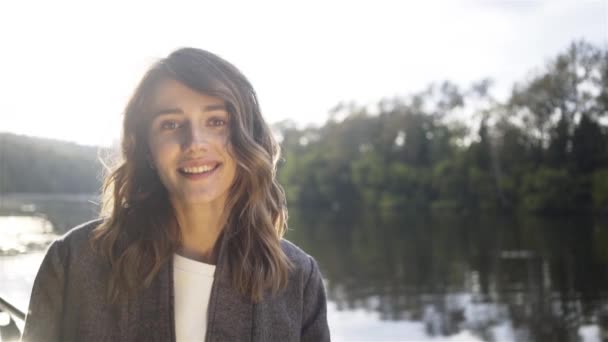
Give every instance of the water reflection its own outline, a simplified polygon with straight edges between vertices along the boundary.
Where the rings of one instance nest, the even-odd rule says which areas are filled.
[[[4,216],[9,215],[25,215],[29,216],[34,215],[42,217],[49,221],[52,225],[56,233],[61,234],[81,223],[88,221],[98,216],[99,209],[98,196],[93,194],[66,194],[62,195],[52,194],[2,194],[0,197],[0,215]]]
[[[608,307],[606,303],[608,251],[608,227],[587,218],[558,218],[550,220],[528,217],[519,218],[488,216],[467,217],[410,213],[343,215],[297,212],[292,210],[288,237],[317,258],[327,279],[328,296],[339,310],[364,310],[378,312],[381,319],[392,321],[423,321],[429,336],[452,335],[464,330],[473,330],[482,340],[551,341],[578,341],[581,335],[599,327],[604,335],[608,330]]]
[[[24,253],[28,251],[44,249],[56,236],[53,232],[53,227],[51,223],[43,217],[35,216],[0,216],[0,256],[9,255],[14,255]]]
[[[471,216],[467,217],[436,213],[432,215],[415,212],[342,214],[298,211],[290,210],[290,229],[287,238],[299,245],[318,260],[325,277],[329,300],[328,315],[334,340],[532,341],[598,341],[608,333],[607,277],[608,255],[608,224],[588,218],[556,218],[550,220],[528,217]],[[31,196],[20,200],[3,198],[0,214],[39,215],[55,227],[58,234],[97,215],[98,207],[90,201],[92,197],[54,199],[42,196]],[[25,254],[0,257],[0,291],[22,308],[26,307],[33,279],[43,254],[31,251]],[[23,238],[28,236],[25,221],[12,221],[10,232],[14,235],[18,225]],[[0,224],[0,234],[7,234],[7,225]],[[8,240],[0,235],[0,245]],[[41,227],[47,223],[36,221]]]

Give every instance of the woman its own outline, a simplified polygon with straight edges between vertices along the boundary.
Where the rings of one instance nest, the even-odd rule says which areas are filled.
[[[231,64],[208,52],[184,47],[154,65],[146,74],[126,107],[123,125],[122,163],[105,179],[102,218],[77,227],[51,245],[35,280],[23,337],[25,341],[329,341],[325,296],[320,272],[314,259],[283,238],[287,217],[283,192],[275,177],[279,149],[261,115],[255,92],[246,78]]]

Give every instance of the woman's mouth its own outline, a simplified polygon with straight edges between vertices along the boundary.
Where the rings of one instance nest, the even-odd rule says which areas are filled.
[[[206,165],[187,167],[179,168],[178,171],[181,175],[189,179],[193,179],[193,180],[205,178],[209,176],[215,172],[221,165],[221,163],[218,163],[214,165]]]

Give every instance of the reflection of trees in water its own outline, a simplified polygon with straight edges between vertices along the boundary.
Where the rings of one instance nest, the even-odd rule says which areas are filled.
[[[466,326],[488,339],[492,336],[491,329],[500,324],[511,324],[517,340],[572,341],[577,339],[578,326],[598,322],[607,330],[601,306],[606,304],[608,253],[608,228],[588,218],[558,218],[550,220],[530,217],[509,218],[484,216],[465,217],[416,213],[343,215],[300,212],[292,212],[288,237],[317,258],[328,281],[328,297],[343,309],[363,308],[379,312],[384,320],[410,319],[427,321],[428,332],[436,334],[450,334]]]
[[[99,211],[98,198],[94,195],[56,195],[34,194],[2,194],[0,202],[0,213],[17,215],[22,214],[32,215],[33,214],[43,216],[52,223],[55,232],[61,234],[81,223],[88,221],[97,217]]]
[[[317,258],[328,281],[328,296],[341,309],[362,308],[379,312],[383,320],[425,320],[429,334],[452,334],[465,327],[475,331],[487,340],[492,339],[492,328],[507,323],[512,326],[517,341],[577,341],[577,329],[581,324],[598,323],[604,332],[608,330],[607,292],[608,288],[608,225],[583,218],[561,218],[550,220],[531,217],[510,218],[485,216],[465,217],[407,212],[383,215],[372,213],[341,215],[293,210],[291,214],[288,237]],[[59,233],[97,216],[98,208],[95,196],[4,196],[0,202],[0,212],[32,210],[48,218]]]

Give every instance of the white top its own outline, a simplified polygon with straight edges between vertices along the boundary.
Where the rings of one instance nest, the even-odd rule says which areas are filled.
[[[203,263],[174,254],[173,260],[174,272],[174,298],[176,342],[204,341],[205,339],[207,320],[207,312],[214,274],[215,266]]]

